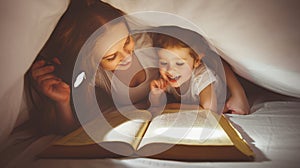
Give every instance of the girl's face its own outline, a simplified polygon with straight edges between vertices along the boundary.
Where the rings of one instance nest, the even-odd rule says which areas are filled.
[[[181,86],[181,85],[189,80],[192,74],[192,70],[200,65],[200,59],[196,60],[191,56],[188,48],[169,48],[165,49],[161,49],[158,51],[159,61],[159,65],[160,73],[163,79],[165,79],[171,86],[176,88]]]
[[[100,39],[102,39],[96,42],[96,48],[98,47],[99,51],[101,51],[102,49],[102,53],[105,53],[100,62],[100,66],[105,70],[111,71],[118,70],[126,70],[131,66],[132,60],[132,53],[134,49],[134,42],[130,34],[129,33],[127,26],[123,23],[118,23],[118,24],[111,26]],[[108,48],[108,50],[103,50],[103,47],[104,48]],[[101,49],[99,48],[102,47]]]

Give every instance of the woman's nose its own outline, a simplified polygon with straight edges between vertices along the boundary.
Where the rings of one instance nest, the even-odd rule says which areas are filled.
[[[123,48],[123,51],[128,54],[131,54],[132,53],[132,49],[128,47],[124,47],[126,48]]]
[[[127,58],[125,57],[131,56],[132,52],[131,50],[124,49],[119,53],[121,53],[122,59]]]

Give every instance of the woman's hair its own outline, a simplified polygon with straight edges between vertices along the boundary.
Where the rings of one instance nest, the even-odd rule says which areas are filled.
[[[71,0],[69,7],[59,21],[50,37],[42,49],[37,59],[51,59],[56,56],[61,62],[61,71],[57,75],[63,79],[67,83],[72,86],[72,80],[74,67],[80,52],[86,42],[94,32],[107,23],[118,18],[122,17],[125,13],[118,9],[106,3],[99,0]],[[91,98],[93,99],[93,90],[87,82],[85,82],[80,90],[76,90],[80,95],[81,99],[86,101],[86,106],[89,107]],[[90,67],[93,65],[86,65],[89,64],[96,64],[98,69],[99,62],[93,62],[94,59],[87,55],[81,60],[82,68]],[[97,81],[99,84],[99,81],[111,84],[105,72],[100,70],[97,73]],[[95,98],[102,97],[99,99],[107,99],[107,97],[96,93],[97,97]],[[86,75],[92,78],[96,75],[94,74],[90,74],[88,69]],[[71,107],[74,108],[73,101]],[[107,92],[107,88],[103,90]],[[123,19],[123,21],[127,22]]]
[[[162,26],[154,29],[154,33],[152,33],[153,43],[153,47],[155,47],[158,49],[163,48],[161,49],[174,48],[188,48],[190,52],[190,55],[195,59],[199,59],[199,54],[206,54],[209,49],[209,47],[208,43],[204,37],[198,33],[189,29],[182,28],[177,26]]]
[[[54,31],[45,45],[42,49],[40,54],[46,57],[58,57],[62,63],[64,71],[59,73],[62,77],[68,84],[72,84],[72,76],[73,70],[78,54],[82,47],[90,36],[98,29],[110,21],[123,16],[124,12],[108,4],[98,0],[71,0],[70,4],[67,10],[58,23]]]

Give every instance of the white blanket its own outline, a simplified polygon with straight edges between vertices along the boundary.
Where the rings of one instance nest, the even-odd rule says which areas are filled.
[[[159,11],[174,14],[184,18],[190,21],[202,29],[209,40],[210,40],[223,52],[222,57],[232,65],[236,73],[253,82],[267,88],[280,93],[293,96],[300,97],[300,87],[297,86],[300,82],[300,65],[299,49],[300,39],[300,9],[300,2],[293,0],[253,0],[249,1],[233,0],[190,0],[186,1],[182,0],[151,0],[133,0],[129,1],[119,0],[103,0],[128,13],[148,11]],[[169,21],[164,21],[166,25]],[[156,19],[161,20],[158,16]]]

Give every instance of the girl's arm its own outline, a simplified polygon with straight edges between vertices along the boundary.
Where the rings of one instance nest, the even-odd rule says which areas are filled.
[[[149,101],[152,107],[159,107],[164,105],[165,103],[164,99],[163,95],[164,97],[163,91],[156,89],[158,90],[154,89],[157,91],[152,90],[150,91],[149,96]]]
[[[159,80],[154,80],[150,83],[150,87],[149,100],[152,107],[159,107],[165,105],[166,101],[166,98],[164,92],[165,92],[167,87],[167,83],[166,81],[162,79],[157,79]]]
[[[199,95],[200,103],[199,101],[200,106],[204,109],[208,109],[212,111],[216,112],[217,108],[217,101],[213,86],[214,85],[210,84],[202,90]]]
[[[211,84],[206,87],[200,92],[199,97],[200,100],[199,105],[193,104],[189,104],[173,103],[169,103],[166,105],[166,109],[182,109],[191,110],[204,109],[208,109],[214,111],[218,110],[217,109],[217,103],[216,96],[213,89],[213,85]]]

